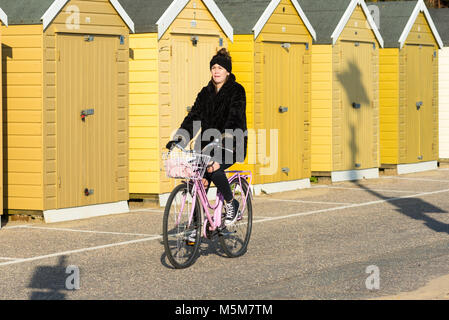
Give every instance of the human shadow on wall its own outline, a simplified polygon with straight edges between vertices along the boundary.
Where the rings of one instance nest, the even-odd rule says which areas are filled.
[[[363,76],[361,71],[357,64],[352,61],[348,62],[348,69],[341,72],[337,73],[337,78],[343,87],[348,98],[348,101],[370,106],[371,102],[367,91],[363,83]]]
[[[356,62],[350,61],[347,69],[337,73],[336,76],[344,91],[341,94],[340,99],[342,99],[342,108],[341,112],[342,122],[342,126],[341,130],[345,130],[349,129],[349,144],[348,146],[351,153],[351,157],[353,158],[352,165],[355,165],[359,157],[360,147],[356,138],[356,133],[361,131],[356,126],[363,126],[365,123],[355,123],[359,117],[355,115],[357,114],[361,115],[364,108],[371,108],[371,102],[367,91],[364,85],[362,72]],[[345,113],[351,112],[353,109],[356,113],[351,116],[346,115]],[[362,128],[362,130],[370,130],[370,128]],[[343,95],[346,95],[347,99],[343,99]],[[342,131],[342,138],[346,136]],[[351,123],[346,122],[348,118]],[[347,125],[351,127],[346,128]]]

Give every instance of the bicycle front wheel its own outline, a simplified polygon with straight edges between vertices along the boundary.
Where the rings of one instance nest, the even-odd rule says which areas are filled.
[[[191,213],[193,201],[197,199],[192,199],[192,186],[188,186],[184,183],[177,186],[170,195],[165,208],[163,222],[163,239],[166,256],[172,265],[177,269],[186,268],[193,264],[199,251],[201,235],[201,210],[198,201],[195,206],[195,210],[189,225],[189,217]]]
[[[238,179],[234,179],[230,184],[234,197],[239,203],[239,208],[238,212],[239,216],[234,224],[226,227],[221,233],[219,240],[221,247],[227,256],[233,258],[241,256],[246,253],[248,244],[249,243],[252,227],[252,209],[251,196],[248,192],[249,186],[246,180],[241,179],[241,185]],[[246,194],[247,195],[245,207],[242,213],[241,209],[244,207]],[[223,218],[223,225],[224,223],[224,216]]]

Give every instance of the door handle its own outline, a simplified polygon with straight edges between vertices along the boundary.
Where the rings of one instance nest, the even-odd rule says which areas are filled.
[[[286,113],[288,111],[288,107],[286,107],[280,106],[279,108],[279,112],[282,113]]]
[[[81,113],[81,120],[84,121],[85,121],[86,117],[92,115],[94,115],[94,109],[88,109],[86,110],[82,110]]]
[[[420,101],[416,103],[417,110],[421,110],[420,109],[423,104],[423,103],[424,102]]]

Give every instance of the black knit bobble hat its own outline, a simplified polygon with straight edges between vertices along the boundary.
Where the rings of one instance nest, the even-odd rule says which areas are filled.
[[[220,65],[221,66],[227,70],[230,74],[232,71],[232,62],[229,56],[224,55],[219,52],[214,56],[210,62],[210,70],[216,64]]]

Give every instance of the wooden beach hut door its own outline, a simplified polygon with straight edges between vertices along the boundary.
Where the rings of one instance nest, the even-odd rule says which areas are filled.
[[[267,163],[266,168],[278,167],[273,175],[261,177],[263,183],[297,180],[304,178],[304,174],[305,130],[304,100],[305,91],[304,66],[305,44],[291,43],[263,42],[263,107],[264,129],[266,129],[266,143],[265,152],[273,162],[276,157],[270,151],[277,150],[278,163]],[[276,130],[278,134],[278,141],[271,141],[270,130]],[[274,143],[278,144],[274,149],[270,146]]]
[[[433,150],[437,147],[433,145],[433,133],[435,122],[433,119],[433,101],[432,97],[433,91],[433,56],[434,48],[429,46],[407,45],[405,49],[406,51],[406,63],[407,67],[406,80],[406,97],[407,101],[406,110],[406,157],[407,163],[414,163],[420,161],[427,161],[432,160]]]
[[[171,115],[171,126],[172,130],[178,129],[186,115],[195,102],[197,95],[203,87],[207,85],[211,79],[211,73],[209,67],[209,62],[216,53],[219,43],[219,36],[174,35],[172,40],[171,53],[171,104],[173,108]]]
[[[118,44],[118,37],[94,35],[79,35],[57,34],[57,61],[57,90],[57,158],[58,208],[64,208],[114,202],[116,186],[115,171],[116,166],[117,114],[117,76],[116,55]]]
[[[342,162],[345,170],[364,169],[373,167],[374,143],[373,144],[375,114],[373,108],[372,79],[373,75],[372,70],[372,56],[375,49],[373,43],[368,43],[345,41],[341,41],[341,69],[337,74],[337,76],[340,86],[342,120]]]

